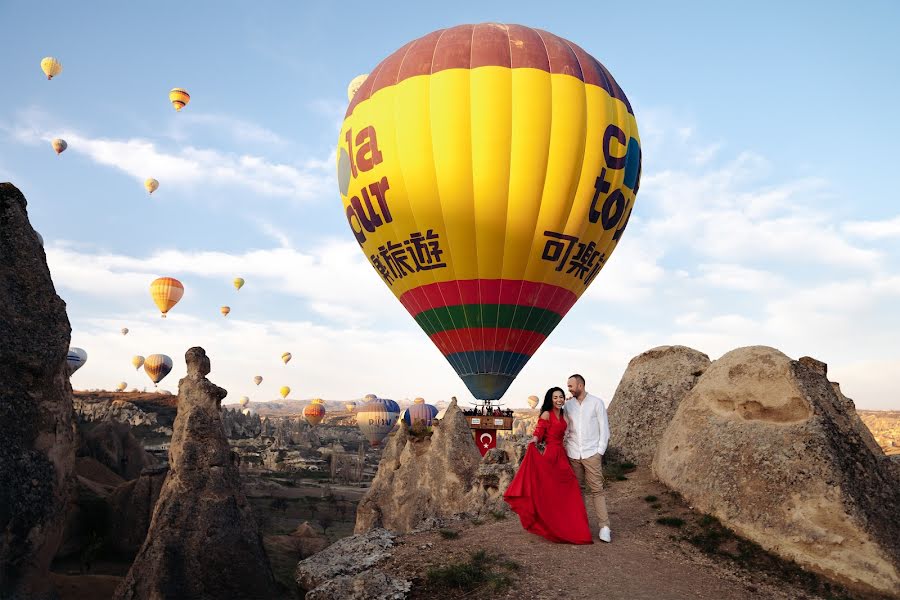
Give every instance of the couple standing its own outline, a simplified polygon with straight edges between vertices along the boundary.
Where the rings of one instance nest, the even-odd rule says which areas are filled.
[[[571,397],[567,400],[562,388],[554,387],[547,391],[534,434],[518,471],[504,494],[504,499],[519,516],[524,528],[551,541],[578,544],[591,544],[593,538],[584,503],[581,496],[580,486],[586,483],[586,495],[593,503],[599,528],[598,538],[606,543],[612,540],[603,486],[602,461],[609,439],[609,428],[606,409],[601,399],[586,392],[584,378],[577,374],[568,378],[568,387]],[[542,455],[538,450],[535,443],[546,440],[546,446]]]

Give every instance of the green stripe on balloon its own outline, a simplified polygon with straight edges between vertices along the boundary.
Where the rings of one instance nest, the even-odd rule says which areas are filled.
[[[422,329],[429,335],[442,331],[463,327],[470,328],[488,327],[495,328],[521,329],[549,335],[563,317],[550,310],[533,307],[504,304],[466,304],[431,309],[419,313],[415,318]]]

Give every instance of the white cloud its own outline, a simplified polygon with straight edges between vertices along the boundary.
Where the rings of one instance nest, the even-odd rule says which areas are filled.
[[[285,139],[275,132],[262,126],[230,115],[214,114],[182,113],[168,132],[170,137],[178,141],[188,140],[188,131],[196,129],[211,129],[220,134],[224,134],[239,143],[278,145],[288,143]]]
[[[895,237],[900,237],[900,215],[894,218],[883,220],[859,221],[849,222],[843,226],[843,230],[849,234],[872,240],[876,240]]]

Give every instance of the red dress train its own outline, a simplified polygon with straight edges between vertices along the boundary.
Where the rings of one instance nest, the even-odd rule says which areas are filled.
[[[588,544],[593,543],[587,515],[578,481],[570,465],[562,442],[567,426],[565,419],[559,419],[551,409],[548,420],[539,419],[534,434],[539,440],[546,439],[546,449],[542,455],[534,444],[529,444],[524,458],[514,478],[504,494],[504,499],[519,516],[523,527],[530,532],[557,543]]]

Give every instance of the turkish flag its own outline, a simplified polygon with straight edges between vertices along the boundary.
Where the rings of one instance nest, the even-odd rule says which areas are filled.
[[[496,430],[474,430],[474,436],[476,445],[482,456],[484,456],[489,449],[496,447]]]

